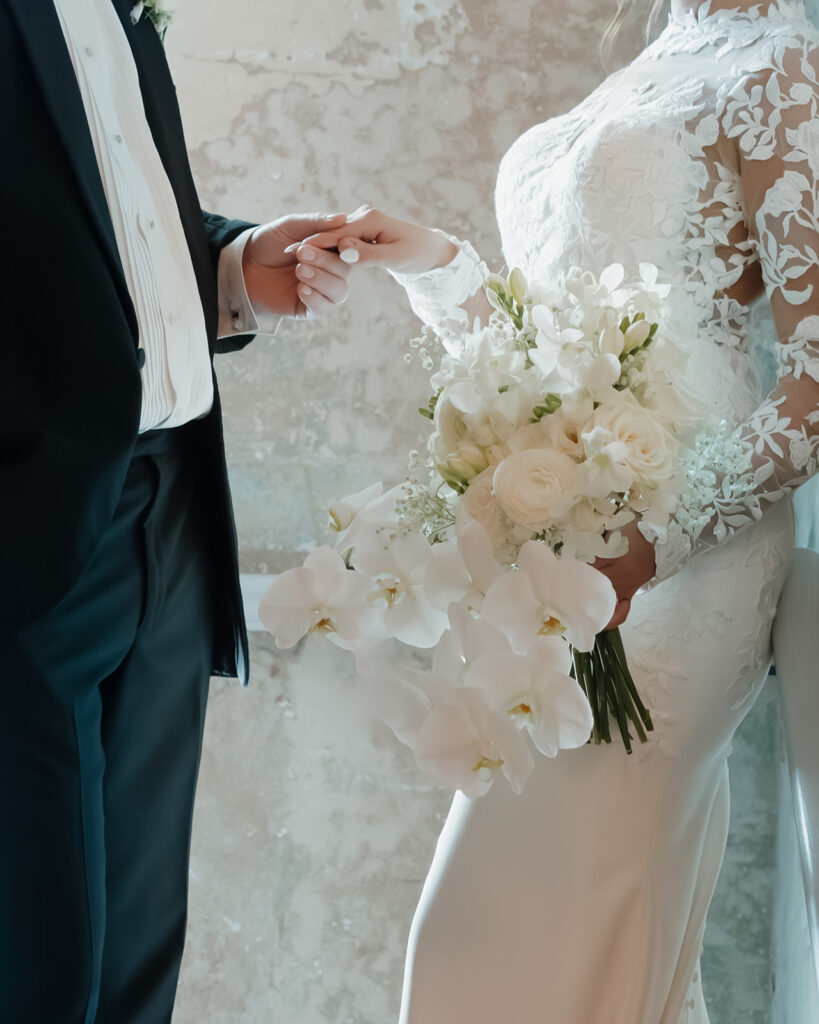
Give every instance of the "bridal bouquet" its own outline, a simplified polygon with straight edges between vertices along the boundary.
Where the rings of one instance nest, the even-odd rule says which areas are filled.
[[[429,332],[413,343],[431,375],[432,397],[421,411],[433,428],[425,454],[410,453],[411,478],[386,493],[379,483],[329,509],[336,544],[313,550],[302,566],[280,574],[261,601],[259,616],[281,647],[291,647],[308,633],[323,635],[355,654],[359,679],[369,705],[413,751],[419,767],[437,781],[475,797],[485,792],[499,773],[519,792],[534,765],[533,748],[546,756],[593,741],[609,742],[611,714],[630,753],[632,728],[642,742],[653,725],[631,679],[618,629],[604,632],[617,602],[610,581],[589,562],[623,555],[628,547],[619,530],[637,516],[662,529],[674,508],[680,488],[677,469],[685,407],[673,384],[684,357],[663,326],[668,286],[659,284],[655,266],[641,263],[638,280],[626,281],[624,268],[615,263],[598,276],[576,270],[558,280],[527,283],[520,272],[489,278],[487,291],[495,310],[488,325],[437,338]],[[431,664],[396,655],[407,648],[431,652]],[[428,350],[432,342],[444,348],[437,368]]]

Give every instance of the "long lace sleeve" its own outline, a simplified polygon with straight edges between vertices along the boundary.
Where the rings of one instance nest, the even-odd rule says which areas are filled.
[[[814,42],[791,37],[774,48],[770,65],[737,85],[724,100],[721,119],[727,136],[736,144],[745,215],[771,306],[778,339],[778,379],[776,387],[753,414],[735,430],[701,436],[687,464],[687,487],[665,533],[659,535],[642,526],[649,539],[656,539],[658,578],[670,576],[692,555],[716,546],[763,515],[767,507],[786,496],[817,471],[819,460],[819,119],[819,49]]]
[[[474,308],[475,300],[483,294],[488,271],[471,244],[439,231],[445,237],[457,247],[458,251],[453,260],[444,267],[422,273],[406,274],[390,271],[394,279],[405,288],[412,308],[420,319],[440,333],[462,329],[467,323]]]

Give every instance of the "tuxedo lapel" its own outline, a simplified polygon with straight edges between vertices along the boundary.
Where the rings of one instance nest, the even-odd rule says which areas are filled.
[[[132,305],[123,273],[111,220],[81,96],[58,16],[52,0],[5,0],[15,20],[46,104],[76,176],[80,191],[87,205],[120,294],[130,319],[134,322]]]

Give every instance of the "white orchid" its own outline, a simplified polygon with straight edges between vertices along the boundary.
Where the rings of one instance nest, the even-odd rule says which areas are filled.
[[[343,533],[351,526],[354,519],[366,508],[370,507],[379,499],[383,497],[383,483],[376,483],[358,492],[332,504],[329,509],[330,527],[334,532]]]
[[[493,583],[486,595],[481,612],[481,619],[502,629],[517,653],[527,654],[539,636],[562,635],[575,647],[582,651],[589,651],[593,648],[596,636],[610,622],[616,603],[616,594],[609,580],[590,566],[570,558],[558,558],[544,543],[530,541],[523,545],[519,554],[517,571],[510,571]]]
[[[501,630],[484,621],[480,621],[461,606],[454,604],[449,609],[450,627],[443,635],[436,649],[433,664],[433,673],[437,676],[462,683],[470,666],[478,659],[486,655],[512,655],[513,651],[507,638]]]
[[[479,797],[487,792],[498,775],[504,774],[514,792],[520,793],[534,766],[532,751],[527,740],[507,714],[490,708],[483,692],[477,689],[459,688],[450,691],[445,701],[433,708],[419,729],[413,748],[416,761],[420,769],[440,784],[452,789],[459,789],[469,798]]]
[[[486,592],[494,581],[502,575],[504,570],[494,557],[492,539],[486,529],[478,521],[467,522],[457,535],[457,541],[434,545],[431,556],[426,566],[423,584],[427,599],[439,610],[447,611],[454,602],[465,602],[469,607],[479,610]]]
[[[568,644],[557,636],[538,639],[527,655],[489,653],[478,657],[468,669],[465,678],[466,685],[485,691],[491,707],[505,712],[518,727],[527,731],[537,749],[546,756],[555,757],[560,749],[573,749],[586,743],[592,730],[593,718],[588,699],[576,680],[569,675],[571,660]]]
[[[422,534],[414,533],[404,536],[385,526],[372,526],[361,529],[351,559],[354,568],[369,578],[375,586],[375,595],[382,609],[384,627],[389,635],[410,646],[428,649],[436,645],[448,623],[446,615],[428,600],[423,586],[426,567],[432,555],[432,546]]]
[[[338,553],[327,547],[321,547],[310,553],[302,566],[287,570],[275,579],[260,601],[259,616],[263,625],[274,636],[278,647],[284,649],[292,647],[308,633],[324,635],[339,642],[354,641],[362,635],[378,635],[378,618],[370,599],[373,588],[372,581],[366,576],[349,570]]]

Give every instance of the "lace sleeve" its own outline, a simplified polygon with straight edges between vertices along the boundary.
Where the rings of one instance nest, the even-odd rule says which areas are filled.
[[[472,305],[471,300],[483,293],[488,272],[487,268],[470,243],[461,241],[453,236],[437,231],[458,247],[458,252],[452,261],[444,267],[423,273],[407,274],[390,271],[395,280],[405,288],[413,310],[422,321],[440,332],[455,331],[466,326],[468,318],[467,307]]]
[[[725,132],[736,144],[745,214],[772,310],[778,341],[778,383],[759,408],[738,428],[700,437],[687,462],[687,487],[666,531],[659,534],[644,524],[640,529],[656,542],[658,578],[670,576],[692,555],[716,546],[763,515],[766,507],[786,496],[817,471],[819,455],[819,207],[819,49],[815,43],[790,38],[775,48],[769,66],[738,84],[723,103],[722,118]]]

